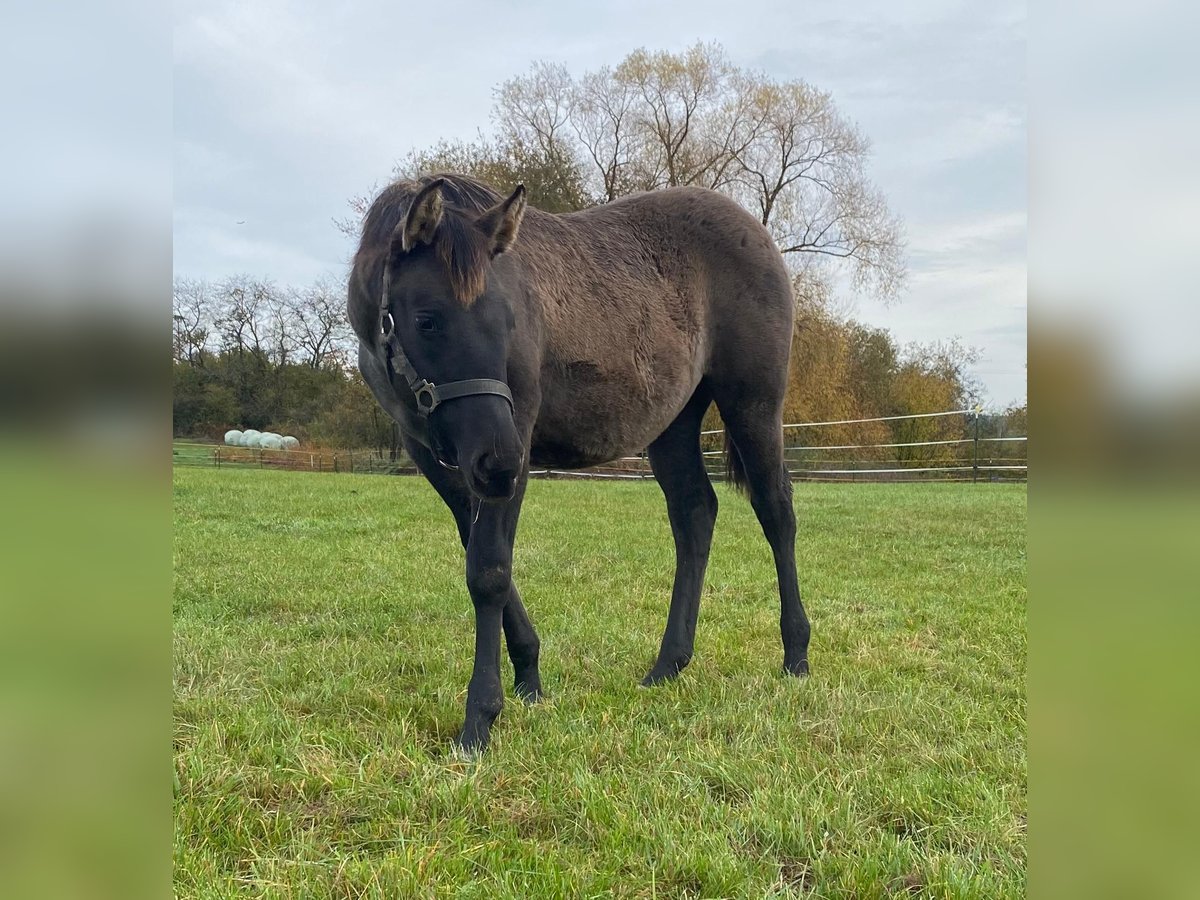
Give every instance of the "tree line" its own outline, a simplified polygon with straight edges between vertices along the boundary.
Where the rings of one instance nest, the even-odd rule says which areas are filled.
[[[303,288],[283,287],[241,274],[216,282],[177,278],[173,293],[174,433],[180,437],[216,439],[230,428],[251,428],[294,434],[306,443],[395,454],[398,446],[396,431],[363,382],[355,366],[356,342],[345,319],[344,287],[326,279]],[[977,403],[978,387],[968,372],[976,354],[957,342],[899,345],[889,332],[840,316],[818,301],[799,299],[785,407],[786,422],[822,422],[914,414],[968,408]],[[831,444],[917,442],[968,437],[967,419],[954,417],[843,425],[820,429],[819,436],[790,434],[789,441]],[[1023,432],[1024,407],[987,420],[983,436]],[[888,450],[896,459],[944,459],[954,448],[923,447]],[[715,409],[710,412],[706,428],[721,427]]]
[[[297,435],[303,442],[350,449],[371,448],[395,453],[398,445],[394,424],[379,408],[352,363],[353,339],[346,319],[344,286],[327,279],[302,288],[285,287],[246,275],[235,275],[217,282],[177,278],[173,287],[173,427],[176,437],[215,439],[231,428],[249,428]]]

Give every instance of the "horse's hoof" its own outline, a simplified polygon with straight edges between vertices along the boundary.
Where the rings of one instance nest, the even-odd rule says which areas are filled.
[[[661,673],[655,671],[651,671],[639,682],[639,687],[644,688],[651,688],[671,681],[678,677],[679,671]]]
[[[514,686],[514,694],[527,705],[534,705],[541,701],[545,695],[539,682],[517,682]]]
[[[486,742],[483,746],[469,747],[463,744],[460,738],[451,743],[450,753],[452,757],[456,760],[464,762],[473,762],[477,761],[481,758],[486,747]]]
[[[793,663],[789,663],[785,662],[784,667],[785,673],[801,678],[809,676],[809,664],[806,656]]]
[[[499,713],[494,715],[478,714],[472,715],[470,711],[456,742],[457,750],[467,756],[476,756],[486,749],[489,743],[491,727]]]
[[[478,759],[487,748],[489,741],[489,735],[485,733],[481,735],[476,733],[469,734],[465,728],[452,744],[451,751],[454,757],[462,760],[469,761]]]
[[[641,687],[652,687],[675,679],[688,665],[693,657],[691,651],[678,652],[664,656],[661,654],[650,671],[643,679],[641,683]]]

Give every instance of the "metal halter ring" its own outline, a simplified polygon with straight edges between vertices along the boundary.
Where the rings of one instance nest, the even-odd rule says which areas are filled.
[[[419,412],[427,416],[439,405],[440,401],[436,395],[435,386],[427,381],[422,381],[421,383],[412,388],[414,393]]]

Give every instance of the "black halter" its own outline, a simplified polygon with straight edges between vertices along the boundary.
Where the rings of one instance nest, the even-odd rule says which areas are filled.
[[[378,327],[386,358],[396,372],[402,375],[415,396],[417,412],[423,418],[427,418],[439,405],[450,400],[477,395],[497,395],[503,397],[513,408],[513,398],[507,385],[502,381],[485,378],[467,379],[436,385],[419,376],[403,350],[388,303],[390,272],[385,268],[382,297],[380,303]]]

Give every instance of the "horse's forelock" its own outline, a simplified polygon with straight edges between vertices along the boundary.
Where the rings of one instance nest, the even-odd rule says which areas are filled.
[[[438,177],[444,179],[442,192],[446,210],[434,237],[432,248],[445,271],[456,299],[465,305],[472,303],[484,290],[490,251],[488,239],[473,223],[475,217],[501,201],[501,196],[486,184],[468,176],[453,174],[437,174],[395,182],[383,190],[373,203],[365,218],[360,246],[356,259],[356,267],[374,272],[382,290],[382,278],[393,234],[404,221],[413,200],[423,187]]]
[[[451,210],[444,217],[434,239],[434,249],[449,278],[456,299],[464,305],[469,305],[482,294],[486,285],[486,269],[491,257],[490,243],[484,234],[466,217]]]

